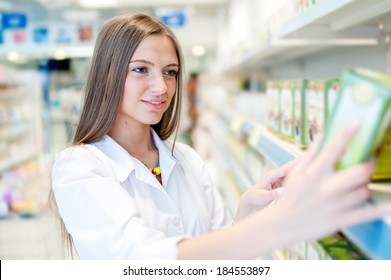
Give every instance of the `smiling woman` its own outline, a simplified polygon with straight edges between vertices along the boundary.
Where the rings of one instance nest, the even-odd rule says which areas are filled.
[[[346,226],[377,218],[391,211],[391,205],[379,205],[368,208],[356,208],[368,197],[366,186],[374,169],[373,161],[341,171],[335,171],[335,164],[341,156],[356,132],[358,127],[350,127],[321,152],[314,146],[300,159],[291,162],[272,172],[251,187],[240,199],[234,222],[225,209],[218,191],[214,188],[208,174],[207,166],[189,146],[167,139],[175,133],[178,126],[183,83],[183,61],[181,49],[172,31],[159,21],[145,14],[117,16],[103,26],[97,39],[85,90],[85,99],[76,133],[71,146],[63,150],[56,156],[52,172],[52,194],[62,220],[64,233],[70,247],[74,246],[79,257],[85,259],[244,259],[253,258],[290,244],[305,240],[318,238]]]

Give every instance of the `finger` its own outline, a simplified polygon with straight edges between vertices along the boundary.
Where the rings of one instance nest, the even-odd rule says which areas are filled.
[[[270,170],[267,174],[265,178],[264,189],[270,190],[272,189],[281,187],[282,185],[283,180],[296,165],[297,164],[299,160],[297,159],[293,159],[284,164],[280,167],[279,168]]]
[[[385,203],[373,204],[368,204],[362,207],[358,207],[353,209],[354,210],[348,211],[342,215],[338,219],[340,228],[351,226],[361,223],[367,222],[384,217],[387,215],[391,214],[391,202],[383,202]]]
[[[361,124],[357,121],[355,121],[349,125],[344,129],[340,135],[331,141],[331,143],[326,146],[321,152],[318,157],[318,162],[322,163],[323,167],[329,167],[333,169],[338,161],[343,155],[348,145],[352,140],[358,131]]]
[[[296,165],[295,166],[298,172],[307,168],[309,164],[313,161],[316,156],[317,156],[321,141],[323,137],[321,136],[323,135],[318,135],[314,140],[314,142],[310,145],[308,149],[303,155],[296,159],[298,160]]]
[[[287,176],[287,175],[290,171],[295,165],[297,161],[298,160],[294,159],[286,163],[280,167],[276,169],[274,169],[268,172],[266,179],[268,183],[273,184],[280,181]]]
[[[369,191],[367,187],[365,186],[361,186],[361,187],[354,190],[350,192],[340,196],[336,202],[335,200],[333,207],[339,210],[336,211],[344,211],[342,212],[348,211],[353,208],[357,207],[361,205],[367,201],[370,195],[369,196]]]
[[[331,190],[335,190],[334,195],[340,195],[347,192],[351,191],[351,190],[362,186],[366,186],[370,182],[371,176],[375,170],[376,166],[374,161],[368,161],[368,162],[361,164],[355,166],[338,172],[332,178],[329,184]]]
[[[253,201],[253,205],[260,206],[265,206],[269,204],[271,202],[280,198],[282,192],[278,189],[273,189],[275,190],[265,191],[261,191],[258,196],[258,198]]]
[[[285,173],[286,176],[288,172],[289,173],[300,161],[300,158],[296,158],[294,159],[289,161],[284,164],[279,168],[281,173]]]

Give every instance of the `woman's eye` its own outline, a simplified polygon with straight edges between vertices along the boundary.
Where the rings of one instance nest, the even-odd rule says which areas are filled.
[[[138,73],[143,73],[141,74],[148,73],[148,69],[145,67],[136,67],[138,68],[133,68],[133,70],[131,71]]]
[[[164,75],[171,76],[171,77],[176,76],[177,72],[176,70],[166,70],[164,73]]]

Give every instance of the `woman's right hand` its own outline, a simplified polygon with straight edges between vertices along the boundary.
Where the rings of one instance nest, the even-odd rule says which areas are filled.
[[[340,171],[336,171],[336,164],[342,156],[347,146],[354,136],[358,128],[357,126],[352,126],[319,153],[317,144],[313,146],[290,169],[283,181],[284,192],[280,198],[260,211],[254,213],[239,221],[232,226],[197,238],[189,239],[179,243],[178,254],[180,259],[223,259],[227,258],[236,259],[252,259],[273,251],[298,242],[317,239],[330,234],[342,228],[381,217],[391,212],[391,203],[363,206],[369,195],[367,186],[376,164],[371,161]]]
[[[284,243],[289,244],[300,241],[319,238],[345,227],[379,218],[391,212],[391,202],[374,205],[367,204],[363,205],[369,196],[367,185],[375,168],[375,162],[371,161],[340,171],[336,171],[336,164],[343,155],[346,148],[358,130],[358,123],[347,128],[343,134],[338,137],[320,152],[318,152],[319,144],[313,146],[293,168],[285,179],[284,184],[284,194],[275,204],[268,207],[271,215],[281,220],[284,228],[288,229],[291,234],[287,235]]]

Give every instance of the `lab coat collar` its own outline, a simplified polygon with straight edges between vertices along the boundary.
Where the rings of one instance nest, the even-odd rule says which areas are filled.
[[[124,182],[128,177],[131,172],[136,169],[135,162],[129,153],[120,145],[112,138],[108,135],[106,135],[99,141],[94,143],[93,145],[99,148],[111,161],[114,167],[114,171],[117,177],[120,182]],[[162,141],[156,132],[151,128],[151,133],[155,144],[159,152],[159,157],[160,165],[162,172],[162,176],[163,186],[165,186],[172,171],[176,164],[179,164],[177,160],[171,155],[171,151],[172,143],[168,141]]]
[[[115,173],[119,181],[123,183],[129,175],[135,168],[135,164],[128,152],[112,138],[108,135],[105,135],[102,139],[97,142],[93,143],[93,145],[100,149],[111,161]]]
[[[166,186],[167,183],[170,175],[172,171],[176,164],[180,163],[173,157],[171,152],[172,148],[172,142],[168,141],[162,141],[156,132],[151,128],[151,131],[154,143],[159,152],[159,159],[160,165],[162,172],[162,178],[163,186]]]

